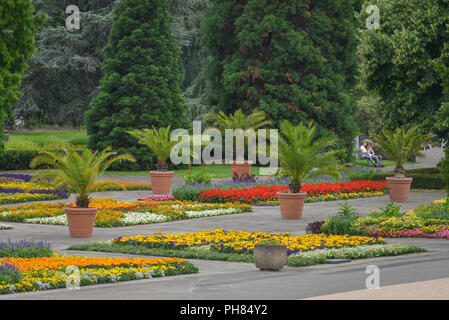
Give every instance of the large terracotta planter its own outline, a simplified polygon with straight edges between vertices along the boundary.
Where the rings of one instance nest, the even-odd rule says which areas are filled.
[[[254,248],[253,256],[256,267],[262,270],[271,270],[280,271],[285,265],[287,261],[287,247],[283,245],[267,245],[257,244]]]
[[[70,207],[66,207],[65,210],[67,217],[70,235],[71,237],[76,238],[88,238],[92,237],[93,229],[97,212],[97,208],[84,208]]]
[[[305,200],[308,194],[304,192],[295,193],[291,193],[287,191],[283,191],[277,193],[280,205],[281,217],[284,219],[301,219],[303,211],[304,205]]]
[[[403,178],[391,177],[387,177],[386,179],[389,190],[389,194],[390,198],[391,201],[400,202],[407,202],[408,200],[410,188],[413,179],[405,177]]]
[[[231,165],[233,170],[237,175],[240,178],[245,175],[251,176],[251,171],[252,161],[231,161]]]
[[[171,186],[174,173],[173,171],[168,171],[164,172],[160,171],[150,171],[149,173],[152,185],[152,193],[155,194],[169,194],[171,191]]]

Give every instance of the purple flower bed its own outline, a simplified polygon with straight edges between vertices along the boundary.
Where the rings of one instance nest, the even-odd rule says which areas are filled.
[[[40,194],[52,194],[57,195],[63,197],[67,197],[71,194],[67,192],[62,190],[31,190],[27,191],[22,189],[6,189],[0,188],[0,193],[12,194],[21,193]]]
[[[53,253],[49,242],[45,241],[23,240],[16,241],[12,241],[8,239],[7,241],[0,241],[0,257],[19,257],[24,258],[45,257],[49,257],[53,255]]]
[[[13,178],[13,179],[22,180],[25,182],[30,182],[32,178],[32,175],[30,174],[0,174],[0,177]]]
[[[0,188],[0,193],[9,194],[25,193],[36,194],[53,194],[59,198],[66,198],[71,194],[63,190],[59,190],[55,189],[46,190],[40,189],[32,190],[16,189]],[[24,182],[30,182],[33,176],[30,174],[0,174],[0,177],[9,178],[23,181]]]

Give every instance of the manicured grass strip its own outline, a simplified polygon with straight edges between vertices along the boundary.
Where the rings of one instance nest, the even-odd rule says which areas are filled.
[[[93,242],[95,243],[75,245],[71,246],[68,250],[85,251],[94,251],[103,252],[120,253],[140,255],[145,255],[167,257],[175,257],[187,259],[213,260],[235,262],[243,262],[252,263],[253,259],[252,255],[237,254],[216,252],[211,251],[208,247],[204,248],[192,247],[181,250],[160,248],[150,248],[142,246],[124,245],[119,245],[97,242]]]
[[[414,253],[419,253],[426,252],[426,250],[418,247],[394,244],[389,244],[385,245],[371,245],[334,249],[322,249],[304,252],[289,256],[287,263],[288,266],[299,267],[325,263],[327,259],[364,259],[385,256],[395,256]],[[142,246],[122,245],[118,245],[96,242],[96,243],[76,245],[70,247],[68,250],[93,251],[158,256],[175,257],[206,260],[212,260],[253,263],[253,256],[249,254],[237,254],[213,252],[206,246],[198,248],[185,248],[181,250],[157,248],[150,248]]]

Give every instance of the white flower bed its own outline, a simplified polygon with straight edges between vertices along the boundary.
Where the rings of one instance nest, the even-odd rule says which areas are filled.
[[[202,217],[215,216],[232,214],[241,212],[241,209],[237,208],[230,208],[226,209],[217,209],[213,210],[193,211],[187,211],[185,215],[189,218],[198,218]]]
[[[375,256],[381,256],[386,252],[390,252],[406,247],[406,246],[398,244],[378,244],[374,245],[361,245],[354,247],[346,247],[335,249],[318,249],[310,251],[303,252],[299,252],[290,256],[291,257],[300,256],[304,258],[323,257],[337,259],[344,259],[349,256],[353,259],[357,259],[361,257],[365,257],[367,253],[371,253]]]
[[[68,217],[65,214],[51,217],[42,217],[25,219],[23,223],[37,224],[41,224],[60,225],[68,225],[67,218]]]
[[[121,219],[122,225],[130,226],[134,225],[147,224],[167,222],[172,221],[172,218],[168,216],[160,214],[156,214],[151,212],[125,212],[125,217]],[[238,213],[243,210],[239,208],[228,208],[226,209],[205,210],[201,211],[186,211],[186,215],[189,219],[213,216],[226,215],[231,214]],[[63,215],[60,215],[51,217],[33,218],[25,219],[23,222],[33,224],[40,224],[59,225],[68,226],[67,217],[64,213]]]
[[[127,212],[129,213],[125,213],[125,217],[120,220],[126,225],[128,226],[132,225],[145,224],[159,223],[173,220],[171,218],[165,215],[160,214],[156,214],[149,212]]]

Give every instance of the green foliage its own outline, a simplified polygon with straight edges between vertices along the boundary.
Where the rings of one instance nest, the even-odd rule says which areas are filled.
[[[321,232],[328,234],[345,235],[356,235],[358,232],[353,226],[354,221],[358,219],[359,217],[355,209],[347,203],[339,204],[340,208],[337,214],[325,222],[321,227]]]
[[[248,116],[244,115],[241,109],[234,112],[234,114],[226,115],[222,110],[217,113],[212,112],[204,115],[204,120],[212,123],[212,126],[217,129],[224,135],[226,129],[240,129],[245,130],[252,129],[256,130],[260,128],[270,124],[272,122],[266,119],[266,115],[264,112],[254,109]]]
[[[29,165],[33,158],[38,155],[39,151],[35,150],[7,150],[0,154],[0,168],[3,170],[26,170],[30,169]]]
[[[20,283],[22,279],[23,276],[21,271],[13,265],[8,264],[4,263],[0,260],[0,284],[11,284]]]
[[[301,183],[305,180],[324,175],[339,178],[341,169],[335,156],[336,151],[329,151],[329,148],[335,147],[336,141],[334,138],[326,137],[316,138],[317,128],[310,122],[307,128],[302,122],[297,126],[292,125],[287,119],[280,126],[282,135],[279,139],[279,160],[281,165],[291,178],[289,186],[290,192],[299,192],[301,187]]]
[[[388,203],[385,208],[382,208],[371,213],[370,216],[375,218],[382,217],[399,217],[402,215],[400,211],[401,211],[401,206],[399,205],[395,205],[395,203],[393,202]]]
[[[110,152],[111,148],[107,148],[100,152],[97,151],[85,150],[81,155],[73,151],[72,152],[64,151],[64,155],[60,155],[52,152],[43,151],[31,161],[30,168],[35,168],[42,165],[49,166],[51,170],[44,170],[32,178],[34,181],[52,178],[51,185],[63,188],[71,193],[77,194],[76,203],[77,207],[87,208],[89,204],[89,193],[100,190],[104,187],[107,182],[100,182],[98,178],[114,163],[122,160],[135,161],[134,157],[128,154],[116,155],[116,152]]]
[[[351,217],[355,215],[356,215],[356,209],[350,205],[348,204],[350,203],[346,202],[344,203],[340,203],[338,204],[340,208],[339,209],[337,212],[338,215],[344,217]]]
[[[374,3],[366,0],[359,17],[361,32],[361,44],[359,48],[359,52],[361,59],[361,79],[368,90],[380,96],[383,102],[379,107],[380,119],[384,126],[390,129],[422,125],[422,132],[437,132],[440,138],[447,138],[449,132],[447,107],[443,110],[442,102],[447,102],[447,95],[443,92],[447,75],[443,70],[449,66],[449,31],[447,27],[448,19],[449,2],[445,1],[425,0],[389,0],[376,2],[380,10],[380,30],[366,30],[365,23],[367,16],[364,12],[367,6]],[[441,122],[446,122],[438,131]]]
[[[170,158],[171,149],[179,142],[175,141],[170,141],[170,126],[166,128],[160,127],[162,128],[156,129],[153,125],[153,129],[148,129],[128,131],[126,132],[138,140],[138,143],[147,146],[153,153],[157,158],[157,162],[156,167],[158,171],[166,171],[168,167],[166,160]]]
[[[208,100],[215,110],[228,114],[242,108],[243,113],[248,113],[256,108],[267,114],[267,119],[272,120],[275,126],[279,126],[283,119],[290,119],[294,124],[314,119],[321,132],[341,136],[347,145],[351,144],[355,133],[356,125],[352,116],[356,109],[356,105],[349,92],[355,83],[356,63],[355,49],[357,45],[354,14],[354,6],[357,1],[348,0],[340,1],[328,0],[324,1],[294,0],[279,1],[263,0],[212,0],[203,25],[203,42],[211,55],[208,72],[211,93]]]
[[[385,129],[382,130],[382,135],[377,134],[373,134],[374,139],[376,140],[376,144],[380,149],[388,158],[396,163],[396,167],[394,170],[396,176],[404,176],[405,172],[404,163],[410,158],[414,156],[424,156],[421,150],[426,142],[432,138],[435,134],[419,134],[419,127],[415,126],[407,130],[400,128],[396,128],[395,132]]]
[[[445,157],[441,162],[440,175],[442,179],[444,182],[444,189],[448,194],[449,196],[449,150],[446,146],[445,151]]]
[[[211,183],[212,179],[212,175],[208,173],[204,170],[198,170],[192,171],[190,169],[184,177],[184,183],[188,185],[197,184],[207,184]]]
[[[36,50],[35,45],[35,37],[39,28],[44,24],[46,18],[45,15],[35,15],[35,9],[32,4],[32,0],[3,0],[0,9],[0,152],[4,147],[4,123],[6,119],[11,113],[10,106],[19,100],[21,95],[19,91],[21,83],[22,75],[28,66],[27,62]]]
[[[168,10],[171,1],[159,0],[123,0],[114,9],[115,16],[107,45],[104,49],[103,77],[100,83],[100,93],[92,102],[91,107],[86,113],[86,124],[89,137],[89,146],[97,151],[112,145],[117,152],[125,152],[132,153],[141,164],[148,162],[147,150],[137,146],[135,140],[125,132],[135,129],[141,129],[153,126],[181,128],[187,125],[185,115],[186,108],[183,104],[180,92],[181,75],[179,65],[180,50],[176,42],[171,26],[172,19]]]
[[[23,242],[13,242],[9,241],[6,243],[0,243],[0,257],[30,258],[45,257],[49,257],[53,256],[53,252],[49,244],[47,245],[44,243],[38,243],[31,241],[24,240]]]

